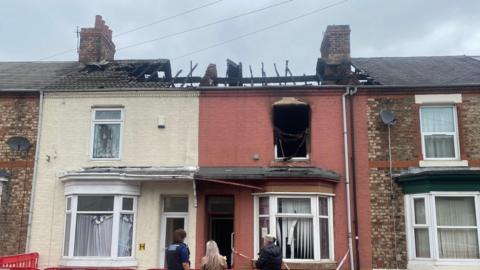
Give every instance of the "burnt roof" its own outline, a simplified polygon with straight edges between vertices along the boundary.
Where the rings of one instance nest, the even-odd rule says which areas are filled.
[[[0,91],[33,91],[42,89],[54,81],[59,79],[68,74],[76,71],[80,69],[80,64],[74,60],[69,62],[0,62]]]
[[[159,88],[168,86],[172,78],[170,62],[168,59],[155,59],[153,60],[117,60],[106,62],[88,64],[76,72],[71,73],[53,82],[45,87],[46,90],[78,90],[99,89],[106,88],[110,89],[121,88]],[[163,77],[159,77],[159,72],[163,72]]]
[[[430,56],[428,57],[396,57],[352,58],[352,65],[363,74],[368,81],[366,84],[395,85],[407,85],[411,86],[420,85],[429,85],[433,86],[438,85],[480,84],[480,60],[469,56]]]

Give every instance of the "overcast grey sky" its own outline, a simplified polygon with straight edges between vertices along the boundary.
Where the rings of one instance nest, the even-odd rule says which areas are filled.
[[[445,55],[480,55],[480,0],[396,0],[350,0],[343,4],[279,27],[183,58],[171,61],[174,72],[179,69],[188,70],[189,61],[200,64],[195,75],[202,75],[209,63],[216,63],[220,73],[224,75],[227,57],[244,65],[244,75],[248,76],[248,65],[251,64],[255,75],[260,76],[260,62],[265,62],[267,75],[274,75],[273,62],[282,69],[287,58],[293,74],[313,74],[324,29],[330,24],[349,24],[351,28],[351,48],[353,57]],[[4,1],[0,3],[0,61],[26,61],[35,60],[76,47],[76,26],[92,28],[95,14],[100,14],[113,31],[113,35],[216,0],[49,0],[22,0]],[[140,59],[173,58],[238,36],[334,3],[340,0],[293,0],[288,3],[257,13],[197,31],[131,48],[117,51],[115,59]],[[280,2],[286,0],[224,0],[219,3],[174,19],[114,38],[117,49],[142,41],[151,39]],[[74,51],[48,60],[53,61],[77,60],[77,53]]]

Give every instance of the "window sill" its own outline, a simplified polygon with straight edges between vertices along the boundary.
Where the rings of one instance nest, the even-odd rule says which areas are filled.
[[[102,257],[104,258],[92,257],[86,257],[68,258],[64,257],[60,262],[60,266],[73,267],[136,267],[138,264],[136,258],[110,258]]]
[[[463,269],[467,270],[472,269],[478,269],[478,265],[480,264],[480,260],[476,259],[468,259],[446,260],[419,259],[415,259],[408,262],[408,269],[433,269],[431,270],[440,269]]]
[[[468,160],[420,160],[419,163],[419,167],[468,167],[469,163],[468,164]]]

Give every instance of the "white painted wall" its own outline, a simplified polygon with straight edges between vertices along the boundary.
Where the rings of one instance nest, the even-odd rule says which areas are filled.
[[[82,93],[46,93],[44,101],[44,113],[41,131],[36,192],[33,210],[32,230],[30,250],[40,252],[40,268],[59,265],[63,252],[65,208],[64,185],[57,177],[60,172],[95,166],[198,166],[198,92],[169,91]],[[174,184],[173,183],[142,183],[141,195],[138,200],[138,208],[136,242],[136,251],[139,269],[158,267],[159,254],[160,196],[166,194],[188,194],[190,199],[189,241],[194,239],[196,213],[193,204],[193,192],[191,183]],[[118,161],[91,161],[89,155],[91,124],[91,107],[97,105],[124,105],[124,134],[122,159]],[[157,128],[159,115],[165,118],[166,128],[162,129]],[[146,251],[138,251],[138,243],[145,243]],[[191,241],[191,258],[195,258],[195,247]],[[46,160],[49,155],[50,161]]]

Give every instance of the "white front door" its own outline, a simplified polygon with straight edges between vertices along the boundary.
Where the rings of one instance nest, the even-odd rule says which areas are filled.
[[[161,249],[160,258],[160,264],[161,268],[166,267],[165,262],[165,253],[166,249],[173,241],[173,234],[176,229],[183,228],[187,227],[187,214],[179,214],[177,215],[168,213],[170,214],[164,214],[162,218],[161,227],[161,236],[160,245]]]
[[[165,255],[166,249],[169,245],[173,243],[173,235],[175,230],[181,228],[187,230],[188,226],[188,197],[165,197],[163,200],[163,209],[161,217],[160,230],[160,263],[159,261],[160,268],[165,268]]]

